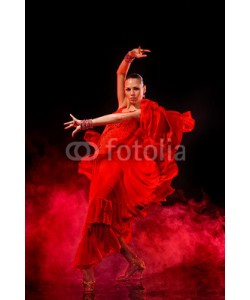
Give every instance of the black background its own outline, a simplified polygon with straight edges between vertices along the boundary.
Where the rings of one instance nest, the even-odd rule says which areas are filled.
[[[190,192],[198,190],[204,190],[217,205],[224,206],[225,162],[225,14],[224,1],[184,1],[154,2],[116,2],[112,4],[108,2],[78,3],[26,3],[26,167],[27,171],[32,168],[39,156],[46,156],[47,145],[57,148],[59,152],[64,153],[66,144],[71,140],[71,132],[63,130],[63,122],[70,120],[69,112],[81,119],[97,117],[112,112],[117,108],[116,91],[116,71],[124,55],[130,50],[138,46],[152,50],[147,58],[134,61],[130,70],[141,74],[147,86],[147,98],[157,101],[166,108],[182,112],[190,110],[197,124],[193,132],[184,134],[183,143],[186,147],[186,161],[178,163],[180,171],[179,175],[174,181],[174,186]],[[83,134],[79,134],[73,139],[81,140]]]

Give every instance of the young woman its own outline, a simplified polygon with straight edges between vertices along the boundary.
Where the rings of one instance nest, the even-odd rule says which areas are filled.
[[[89,160],[83,159],[79,165],[79,173],[85,174],[91,182],[90,186],[88,211],[84,222],[81,240],[77,249],[74,261],[74,267],[83,270],[83,285],[85,293],[90,293],[94,291],[95,282],[93,269],[106,256],[112,253],[120,252],[128,262],[128,267],[124,274],[116,279],[121,280],[127,280],[137,273],[141,275],[145,267],[144,261],[136,255],[128,245],[132,235],[132,221],[139,216],[145,216],[147,209],[152,205],[160,203],[175,190],[171,187],[171,181],[178,173],[178,168],[174,156],[181,141],[183,132],[191,131],[195,124],[190,112],[181,113],[167,110],[154,101],[145,98],[146,90],[142,77],[138,73],[127,74],[130,66],[135,58],[139,59],[146,57],[150,50],[139,47],[128,52],[122,61],[117,71],[117,87],[118,109],[111,114],[88,120],[80,120],[71,115],[72,120],[64,124],[66,129],[73,128],[72,136],[82,130],[87,130],[84,137],[87,142],[97,144],[95,154],[91,156]],[[96,132],[91,128],[106,125],[102,135]]]

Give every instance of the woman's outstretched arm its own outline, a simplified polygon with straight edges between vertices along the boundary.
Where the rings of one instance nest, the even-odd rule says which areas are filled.
[[[106,115],[92,119],[86,120],[80,120],[76,118],[71,114],[70,115],[72,119],[72,120],[63,124],[67,127],[63,128],[66,129],[75,128],[75,129],[72,133],[72,138],[78,132],[82,130],[85,130],[91,128],[95,126],[101,126],[113,123],[117,123],[121,122],[125,120],[138,119],[140,118],[141,111],[140,109],[136,110],[137,111],[126,113],[115,113]]]
[[[142,58],[147,56],[147,55],[143,53],[151,51],[147,49],[142,49],[139,47],[132,50],[127,53],[119,66],[117,70],[117,94],[118,104],[118,108],[125,106],[126,106],[126,101],[125,97],[124,84],[128,71],[132,62],[135,58]]]

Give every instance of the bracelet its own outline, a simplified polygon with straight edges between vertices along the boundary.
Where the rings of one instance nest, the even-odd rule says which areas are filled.
[[[128,53],[127,53],[124,58],[124,60],[128,63],[132,63],[135,58],[135,57],[131,55]]]
[[[85,119],[87,120],[82,120],[80,126],[81,130],[85,130],[91,128],[93,128],[93,123],[92,119]]]

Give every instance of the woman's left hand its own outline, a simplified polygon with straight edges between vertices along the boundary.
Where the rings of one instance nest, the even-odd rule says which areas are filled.
[[[139,47],[134,49],[130,51],[129,50],[129,55],[134,56],[132,57],[140,58],[147,57],[147,54],[144,53],[148,52],[152,52],[148,49],[142,49],[139,45]]]
[[[77,119],[71,114],[70,115],[72,119],[71,121],[63,123],[65,124],[63,125],[67,126],[63,129],[67,130],[65,129],[71,129],[69,128],[75,127],[75,129],[72,133],[72,137],[74,137],[74,136],[77,132],[81,131],[81,120]]]

